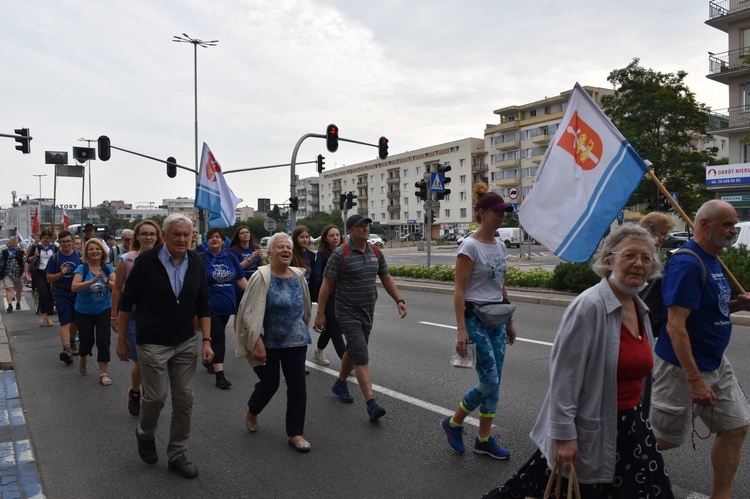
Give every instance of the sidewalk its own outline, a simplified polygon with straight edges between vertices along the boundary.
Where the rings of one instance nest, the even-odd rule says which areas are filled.
[[[0,478],[0,499],[31,498],[45,498],[42,489],[38,466],[33,453],[30,436],[27,427],[23,408],[16,383],[15,373],[13,369],[9,343],[4,324],[0,315]]]

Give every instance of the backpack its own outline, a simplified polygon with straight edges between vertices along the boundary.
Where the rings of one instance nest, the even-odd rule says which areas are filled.
[[[664,306],[662,294],[662,287],[661,285],[662,277],[660,276],[650,282],[646,288],[638,294],[650,310],[649,317],[654,338],[658,337],[662,326],[666,323],[668,317],[664,316]],[[703,287],[707,283],[708,275],[707,268],[701,257],[693,250],[686,248],[681,248],[672,252],[672,256],[676,254],[689,254],[695,257],[701,264],[702,277]]]
[[[7,263],[10,256],[7,248],[2,250],[2,253],[0,257],[0,279],[5,277],[5,273],[7,269]],[[14,254],[14,258],[15,258],[20,268],[23,269],[23,263],[24,251],[19,248]]]

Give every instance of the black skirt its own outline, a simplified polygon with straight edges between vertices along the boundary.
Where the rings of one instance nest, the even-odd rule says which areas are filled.
[[[632,409],[618,411],[617,436],[617,451],[615,459],[615,474],[613,483],[580,484],[581,496],[586,499],[673,499],[670,481],[666,471],[661,453],[658,448],[648,420],[640,405]],[[537,450],[527,462],[503,485],[485,494],[482,499],[499,499],[504,498],[522,499],[526,497],[542,498],[551,471],[541,451]],[[563,478],[561,498],[567,498],[567,479]]]

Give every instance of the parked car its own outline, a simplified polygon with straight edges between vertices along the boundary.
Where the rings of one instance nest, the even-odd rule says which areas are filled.
[[[379,234],[370,234],[369,237],[369,242],[381,248],[384,246],[384,242],[382,238]]]
[[[263,249],[264,248],[267,246],[268,241],[270,237],[268,236],[264,237],[262,237],[260,241],[260,245]]]
[[[746,249],[750,249],[750,222],[740,222],[735,225],[737,232],[733,242],[732,247],[738,248],[744,245]]]
[[[401,237],[401,241],[422,241],[423,237],[421,233],[417,232],[416,232],[405,234]]]
[[[661,248],[669,249],[673,249],[680,248],[684,243],[688,241],[691,237],[690,233],[686,232],[671,232],[667,234],[665,241],[664,241]]]
[[[496,239],[501,240],[505,244],[506,248],[515,247],[520,247],[520,231],[517,227],[515,228],[501,228],[497,230],[495,235]]]

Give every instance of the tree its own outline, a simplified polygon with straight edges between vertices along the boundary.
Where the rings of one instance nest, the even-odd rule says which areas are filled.
[[[680,206],[691,217],[702,203],[713,197],[705,186],[705,167],[717,153],[716,149],[709,151],[698,151],[693,142],[694,137],[707,136],[708,116],[709,109],[703,104],[697,102],[694,95],[684,82],[687,72],[663,73],[641,67],[636,57],[627,67],[612,71],[608,77],[615,89],[615,95],[602,96],[602,104],[605,112],[642,158],[649,160],[654,164],[654,173],[669,191],[678,191]],[[631,199],[632,204],[645,202],[649,198],[656,199],[657,187],[653,181],[645,180]]]

